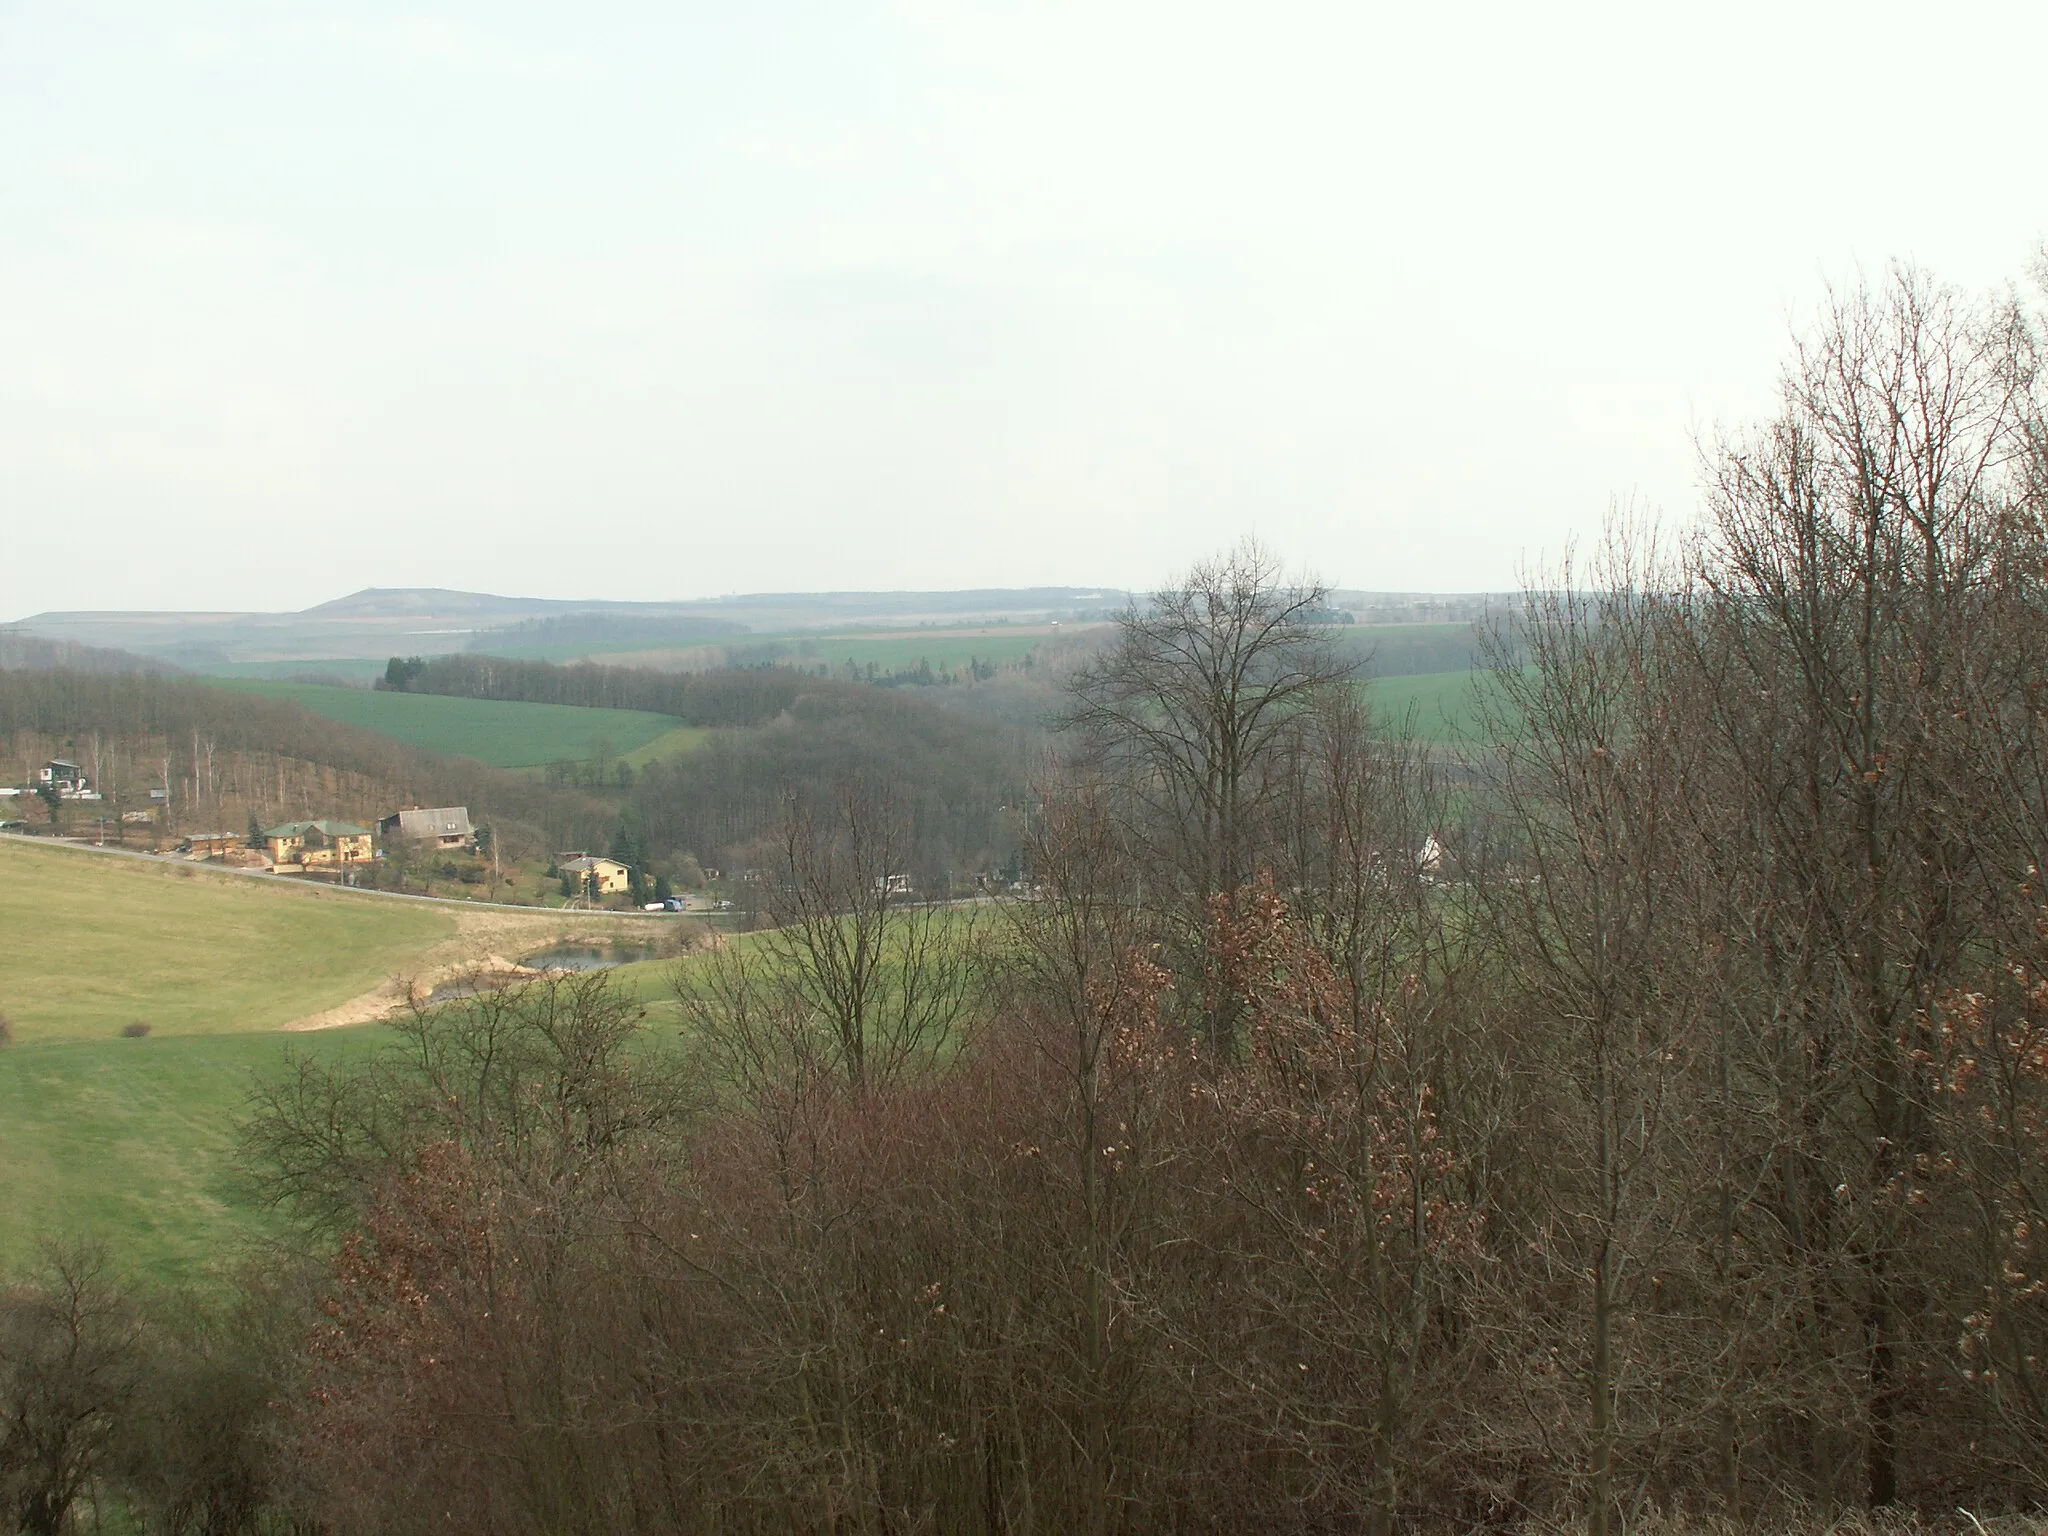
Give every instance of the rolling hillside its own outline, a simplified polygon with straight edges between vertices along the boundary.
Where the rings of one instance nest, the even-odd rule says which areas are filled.
[[[0,1052],[0,1166],[6,1169],[7,1197],[0,1201],[0,1252],[25,1253],[37,1234],[71,1232],[117,1239],[122,1252],[162,1279],[202,1267],[259,1226],[248,1202],[231,1188],[233,1127],[253,1069],[281,1067],[290,1040],[330,1052],[375,1031],[286,1037],[277,1027],[360,994],[454,935],[454,918],[427,905],[357,898],[283,882],[259,882],[0,839],[0,1010],[10,1018],[14,1043]],[[152,1025],[146,1038],[122,1038],[122,1027],[138,1021]]]

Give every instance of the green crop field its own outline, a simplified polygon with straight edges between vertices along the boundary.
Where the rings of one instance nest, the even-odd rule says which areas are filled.
[[[301,883],[249,879],[0,838],[0,1010],[9,1015],[18,1044],[114,1037],[129,1022],[147,1022],[155,1036],[266,1030],[361,995],[456,930],[448,912],[426,905],[344,894]]]
[[[621,754],[624,760],[637,769],[651,762],[693,750],[711,734],[711,728],[683,725],[671,720],[669,729],[650,742]]]
[[[465,755],[499,768],[535,767],[559,760],[583,761],[595,756],[602,742],[613,755],[630,757],[667,736],[686,749],[691,739],[674,736],[680,728],[675,718],[651,712],[551,704],[483,700],[249,679],[215,679],[216,685],[294,702],[313,712],[347,724],[373,730],[423,749],[448,755]]]
[[[1373,706],[1398,725],[1410,719],[1419,738],[1451,745],[1464,745],[1479,742],[1485,733],[1480,708],[1482,691],[1493,686],[1487,672],[1469,670],[1382,678],[1369,683],[1368,696]]]

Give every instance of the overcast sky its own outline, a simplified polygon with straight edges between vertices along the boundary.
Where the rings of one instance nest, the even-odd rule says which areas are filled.
[[[1697,432],[1764,411],[1788,332],[1835,281],[1908,257],[1971,290],[2018,280],[2048,225],[2048,5],[1384,5],[1095,0],[1080,3],[334,4],[0,0],[0,620],[50,608],[294,608],[375,584],[655,600],[750,590],[1150,582],[1250,530],[1344,586],[1441,590],[1500,589],[1631,493],[1681,518],[1693,510]]]

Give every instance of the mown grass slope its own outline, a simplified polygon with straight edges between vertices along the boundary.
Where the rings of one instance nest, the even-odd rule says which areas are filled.
[[[371,1048],[386,1031],[369,1026],[301,1035],[273,1033],[31,1043],[0,1050],[0,1166],[5,1168],[5,1196],[0,1198],[0,1269],[26,1264],[40,1239],[78,1237],[105,1242],[123,1272],[168,1283],[226,1270],[270,1222],[233,1155],[237,1130],[257,1075],[280,1072],[291,1049],[328,1057]]]
[[[244,878],[0,838],[0,1011],[10,1016],[18,1049],[47,1041],[112,1038],[133,1021],[147,1022],[153,1037],[269,1030],[363,993],[456,931],[453,916],[433,906],[338,892],[288,881]]]
[[[218,686],[288,701],[327,718],[372,730],[416,747],[444,755],[467,756],[499,769],[535,767],[559,760],[584,761],[596,756],[601,743],[615,756],[628,756],[676,732],[679,723],[672,717],[644,711],[477,699],[249,679],[208,679]],[[678,749],[690,742],[677,738]]]

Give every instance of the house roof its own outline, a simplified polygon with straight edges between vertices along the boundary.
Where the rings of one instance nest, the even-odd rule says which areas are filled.
[[[601,866],[608,866],[613,869],[628,870],[630,866],[607,857],[582,854],[557,866],[567,871],[582,873],[596,870]]]
[[[308,831],[318,831],[322,836],[331,837],[351,836],[356,837],[370,836],[369,829],[341,821],[322,819],[287,823],[264,830],[263,835],[266,839],[302,836]]]
[[[432,838],[454,835],[468,838],[474,831],[466,806],[449,807],[404,809],[383,820],[386,827],[395,821],[400,835],[410,838]]]
[[[80,765],[69,760],[57,759],[47,760],[46,766],[52,768],[65,768],[78,769]]]

